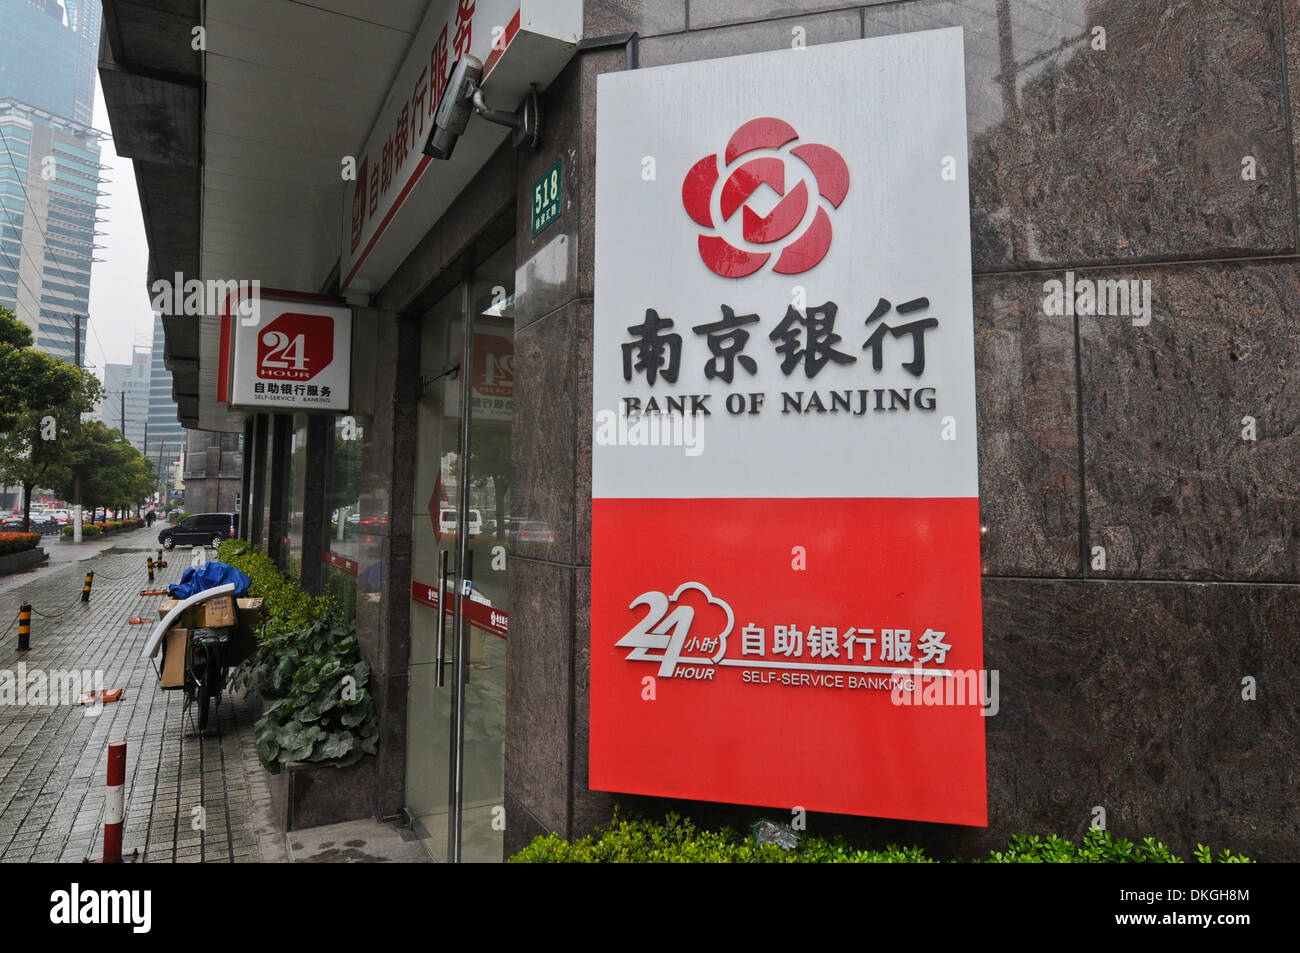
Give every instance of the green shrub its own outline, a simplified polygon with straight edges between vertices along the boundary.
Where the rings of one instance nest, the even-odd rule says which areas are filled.
[[[720,863],[935,863],[922,848],[891,845],[880,851],[855,847],[839,836],[802,835],[798,849],[787,851],[773,844],[762,844],[728,827],[716,832],[700,830],[688,819],[671,813],[662,821],[625,818],[617,808],[610,826],[571,843],[553,834],[538,837],[509,860],[524,863],[697,862]],[[1112,837],[1110,832],[1090,830],[1078,845],[1054,835],[1041,840],[1036,836],[1013,836],[1006,851],[992,851],[986,863],[1083,863],[1142,862],[1178,863],[1182,860],[1152,838],[1146,838],[1141,845]],[[1250,862],[1247,857],[1224,850],[1220,862]],[[1209,848],[1198,846],[1195,858],[1206,863],[1212,859]]]
[[[89,537],[100,535],[103,531],[101,524],[97,524],[83,523],[82,532],[83,539]],[[70,524],[62,527],[61,533],[65,537],[71,538],[74,534],[75,527]]]
[[[250,580],[250,596],[264,598],[261,619],[263,632],[288,632],[309,628],[316,623],[338,615],[338,602],[332,595],[313,596],[282,575],[274,561],[241,539],[226,539],[218,547],[218,559],[242,571]]]
[[[0,555],[6,555],[21,552],[35,548],[41,539],[40,534],[36,533],[10,532],[0,532]]]

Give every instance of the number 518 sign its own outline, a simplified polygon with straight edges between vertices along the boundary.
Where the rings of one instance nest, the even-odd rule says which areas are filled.
[[[349,308],[296,301],[261,300],[258,320],[254,326],[233,321],[232,407],[255,409],[283,409],[339,411],[349,410],[352,314]]]
[[[531,237],[535,237],[559,217],[562,210],[562,160],[557,158],[556,162],[534,183],[532,193],[531,218]]]

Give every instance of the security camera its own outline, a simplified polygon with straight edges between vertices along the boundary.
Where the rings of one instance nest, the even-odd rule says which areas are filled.
[[[433,128],[423,151],[431,157],[445,160],[450,158],[460,136],[464,134],[474,109],[474,95],[477,91],[482,74],[482,64],[476,57],[466,54],[456,64],[444,90],[433,118]]]
[[[471,114],[476,112],[488,121],[511,128],[514,132],[513,140],[516,147],[526,143],[535,148],[540,144],[540,116],[539,99],[536,87],[532,87],[520,109],[514,112],[495,110],[487,106],[481,86],[482,64],[477,58],[466,54],[456,64],[434,114],[432,129],[423,151],[424,155],[443,160],[449,159],[459,138],[466,130]]]

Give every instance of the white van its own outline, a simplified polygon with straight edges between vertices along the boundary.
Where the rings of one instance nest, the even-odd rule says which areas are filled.
[[[455,533],[457,529],[457,512],[453,509],[441,509],[439,516],[439,525],[440,533],[445,534]],[[468,533],[470,537],[481,535],[483,530],[483,520],[481,511],[472,508],[469,512],[468,525]]]

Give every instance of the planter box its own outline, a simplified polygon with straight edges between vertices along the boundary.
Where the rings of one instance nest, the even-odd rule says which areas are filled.
[[[356,764],[341,768],[313,763],[293,762],[283,766],[279,775],[268,775],[272,796],[281,826],[285,832],[371,817],[376,806],[377,756],[367,756]]]
[[[45,562],[48,556],[43,547],[38,546],[29,550],[0,556],[0,576],[24,572],[34,568]]]

